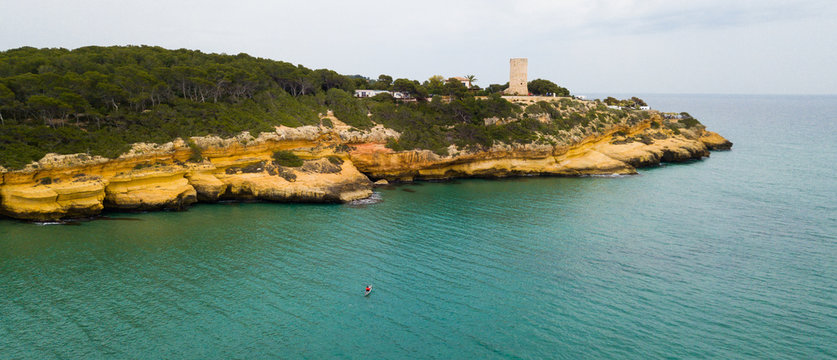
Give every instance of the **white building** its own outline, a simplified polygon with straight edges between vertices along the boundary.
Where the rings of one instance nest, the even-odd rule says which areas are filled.
[[[389,91],[385,90],[368,90],[365,89],[361,90],[355,90],[354,95],[361,98],[370,97],[383,93],[390,93]]]
[[[400,99],[405,99],[410,98],[409,94],[401,92],[384,90],[372,90],[362,89],[360,90],[355,90],[354,96],[360,98],[372,97],[383,93],[390,94],[393,98]]]
[[[650,106],[640,106],[639,109],[642,110],[650,110]]]

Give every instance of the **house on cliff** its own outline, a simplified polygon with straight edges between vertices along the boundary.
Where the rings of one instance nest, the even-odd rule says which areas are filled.
[[[458,77],[453,77],[450,79],[454,79],[458,81],[459,81],[469,89],[472,87],[471,81],[465,77],[457,76]]]
[[[393,98],[398,99],[409,99],[410,95],[407,93],[395,91],[382,90],[378,90],[358,89],[360,90],[355,90],[354,95],[355,97],[362,98],[374,97],[374,96],[385,93],[390,94]]]

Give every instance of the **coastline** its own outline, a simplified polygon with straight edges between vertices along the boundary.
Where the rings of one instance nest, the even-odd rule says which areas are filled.
[[[115,159],[89,156],[85,154],[61,155],[51,154],[21,170],[0,172],[0,213],[11,218],[34,221],[49,221],[96,216],[105,210],[131,211],[182,210],[197,202],[216,202],[220,200],[255,200],[259,201],[340,203],[370,197],[374,181],[382,180],[401,182],[474,177],[624,175],[636,174],[636,168],[654,166],[664,162],[681,162],[709,157],[709,150],[729,150],[732,144],[721,136],[701,126],[675,133],[668,129],[653,128],[652,123],[661,120],[658,112],[650,119],[634,124],[617,124],[601,132],[595,132],[569,144],[502,144],[479,150],[460,150],[453,147],[446,157],[427,150],[394,151],[384,146],[388,140],[401,136],[396,131],[378,126],[366,132],[344,127],[331,128],[310,126],[295,128],[277,127],[275,132],[262,133],[256,138],[246,132],[228,140],[211,136],[190,138],[197,148],[180,139],[164,144],[135,143],[130,151]],[[271,157],[276,151],[290,151],[304,161],[302,166],[290,167],[277,164]],[[196,154],[202,160],[193,163]]]

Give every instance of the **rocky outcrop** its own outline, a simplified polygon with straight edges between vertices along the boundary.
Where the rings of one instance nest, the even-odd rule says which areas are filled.
[[[632,174],[640,167],[702,158],[709,155],[708,149],[729,149],[731,143],[719,135],[705,130],[702,126],[662,126],[647,120],[633,126],[617,125],[602,133],[573,131],[568,144],[498,144],[487,149],[461,149],[451,146],[446,157],[427,150],[395,151],[384,146],[388,140],[401,137],[398,132],[378,126],[368,131],[358,131],[346,126],[329,129],[311,126],[295,128],[278,127],[275,132],[263,133],[256,137],[245,132],[233,138],[199,137],[162,144],[135,143],[131,150],[115,159],[89,156],[84,154],[64,155],[51,154],[21,170],[11,171],[0,168],[0,214],[21,219],[42,221],[91,216],[107,209],[126,211],[164,210],[181,210],[196,202],[212,202],[227,199],[241,199],[286,202],[345,202],[371,196],[373,183],[369,180],[404,181],[469,177],[500,177],[526,175],[559,175],[566,176]],[[278,151],[289,151],[305,161],[292,167],[275,162],[273,155]]]
[[[99,177],[91,177],[87,178],[79,178],[72,181],[48,181],[40,180],[34,184],[16,184],[0,186],[0,213],[15,218],[40,221],[54,220],[63,217],[84,217],[97,214],[102,211],[107,181]]]
[[[679,136],[653,140],[650,144],[635,140],[627,142],[610,142],[599,144],[594,149],[609,157],[626,163],[637,168],[653,166],[659,165],[662,162],[681,162],[708,157],[709,153],[706,147],[702,142]]]
[[[213,173],[217,171],[216,167],[203,165],[198,168],[194,169],[186,174],[189,184],[195,189],[198,202],[214,202],[219,200],[221,196],[225,193],[228,186],[216,177]]]
[[[336,145],[341,144],[340,134],[329,133],[313,126],[293,129],[287,128],[255,137],[245,133],[231,139],[212,137],[191,138],[201,154],[195,154],[187,142],[180,140],[164,144],[135,144],[130,151],[115,159],[88,156],[83,154],[69,155],[51,154],[19,171],[0,171],[0,213],[14,218],[43,221],[93,216],[106,209],[125,211],[181,210],[198,201],[210,202],[222,199],[255,199],[268,201],[321,202],[344,202],[371,196],[372,182],[358,171],[344,153],[337,152]],[[301,167],[286,167],[275,164],[271,155],[280,150],[293,152],[305,160]],[[190,162],[196,155],[200,155],[201,162]]]
[[[714,132],[709,131],[705,131],[700,135],[699,139],[708,149],[713,150],[730,150],[733,144],[728,140],[724,138],[718,134]]]
[[[195,189],[185,177],[186,169],[177,165],[164,165],[148,171],[133,171],[117,175],[109,179],[109,183],[105,190],[104,205],[109,208],[119,210],[139,211],[154,210],[182,210],[197,201],[197,194]]]
[[[523,145],[495,145],[489,149],[476,151],[459,151],[450,148],[450,156],[442,156],[426,150],[395,152],[381,144],[366,144],[357,146],[350,152],[351,158],[361,171],[374,179],[385,179],[389,181],[403,181],[441,179],[465,177],[500,177],[526,175],[554,175],[567,176],[636,174],[636,168],[658,165],[662,162],[681,162],[709,156],[709,149],[703,140],[706,136],[702,128],[686,129],[676,132],[669,129],[651,129],[652,121],[645,121],[633,127],[615,127],[603,134],[595,134],[569,146],[558,146],[527,144]]]
[[[300,168],[291,168],[264,161],[241,168],[235,167],[227,168],[226,172],[214,174],[225,190],[217,198],[224,199],[247,199],[284,202],[344,202],[369,197],[372,193],[372,182],[347,161],[338,164],[331,163],[328,159],[308,160]]]

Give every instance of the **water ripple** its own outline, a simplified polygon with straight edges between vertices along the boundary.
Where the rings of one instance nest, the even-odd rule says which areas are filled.
[[[808,153],[805,147],[777,136],[811,125],[797,120],[789,129],[781,119],[759,126],[733,127],[746,116],[717,97],[701,119],[716,119],[736,140],[736,151],[713,154],[711,160],[644,170],[642,176],[611,178],[540,178],[459,181],[376,189],[372,199],[343,205],[245,203],[197,206],[188,212],[131,214],[142,221],[88,221],[76,226],[43,226],[14,222],[0,222],[0,357],[16,358],[382,358],[834,358],[837,339],[837,218],[833,213],[837,202],[833,167]],[[821,154],[837,153],[829,135],[807,134],[820,141]],[[370,296],[362,297],[362,287],[371,283],[376,288]],[[754,98],[755,109],[775,103]],[[775,107],[768,115],[785,113]]]

